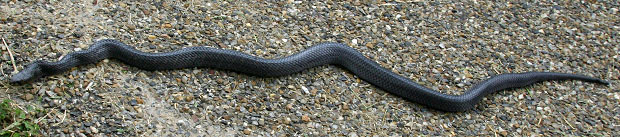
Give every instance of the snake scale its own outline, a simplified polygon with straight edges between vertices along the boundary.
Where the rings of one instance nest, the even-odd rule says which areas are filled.
[[[117,59],[129,65],[146,70],[165,70],[198,67],[202,67],[235,71],[251,75],[263,77],[277,77],[299,72],[309,68],[328,64],[337,65],[345,68],[360,78],[383,90],[413,102],[425,105],[432,108],[445,111],[464,111],[472,109],[485,95],[505,89],[523,87],[538,82],[552,80],[576,80],[604,84],[609,82],[596,78],[574,74],[547,72],[534,72],[503,74],[496,75],[474,86],[460,95],[451,95],[443,94],[418,84],[383,67],[366,57],[356,50],[343,44],[335,43],[324,43],[315,45],[307,49],[286,57],[274,59],[267,59],[261,58],[236,51],[202,47],[191,47],[164,53],[150,53],[142,52],[117,40],[104,39],[94,43],[88,49],[67,54],[57,62],[50,62],[39,60],[30,64],[18,73],[13,75],[10,80],[11,83],[27,83],[39,78],[57,74],[67,71],[73,67],[97,62],[107,58]]]

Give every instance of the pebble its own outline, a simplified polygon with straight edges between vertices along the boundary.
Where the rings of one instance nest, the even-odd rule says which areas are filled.
[[[366,43],[366,45],[365,46],[371,49],[373,49],[375,45],[372,43]]]
[[[130,105],[134,106],[138,104],[136,100],[135,99],[130,101]]]
[[[293,104],[287,104],[286,107],[288,110],[292,110],[293,108]]]
[[[144,100],[140,98],[137,98],[135,99],[137,104],[144,104]]]
[[[153,35],[148,35],[147,38],[152,41],[156,39],[157,37]]]
[[[96,134],[99,133],[99,130],[93,126],[92,126],[90,127],[89,127],[92,133]]]
[[[250,135],[252,131],[250,131],[252,130],[247,128],[243,130],[243,133],[246,135]]]
[[[34,97],[32,94],[28,93],[27,93],[23,95],[22,98],[23,99],[26,101],[29,101],[33,99]]]
[[[304,86],[301,86],[301,89],[305,92],[303,93],[309,94],[310,93],[308,89]]]
[[[190,102],[194,99],[194,96],[193,96],[189,95],[191,96],[186,96],[185,99],[185,101]]]
[[[182,95],[176,95],[174,96],[175,100],[180,101],[184,100],[186,98]]]
[[[311,120],[309,116],[305,115],[301,117],[301,120],[305,122],[310,122]]]
[[[285,124],[289,124],[293,121],[291,119],[287,117],[288,118],[285,118],[283,123]]]
[[[226,120],[229,120],[233,117],[229,115],[224,115],[226,116],[221,117]]]
[[[164,28],[172,28],[172,25],[168,23],[164,24],[161,26]]]

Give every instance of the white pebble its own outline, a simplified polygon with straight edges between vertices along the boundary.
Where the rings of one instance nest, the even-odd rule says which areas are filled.
[[[355,132],[351,132],[347,135],[350,137],[358,137],[358,136]]]
[[[304,92],[304,93],[309,94],[309,90],[304,86],[301,87]]]
[[[92,132],[92,133],[96,133],[94,134],[98,133],[98,129],[93,126],[91,126],[90,129]]]

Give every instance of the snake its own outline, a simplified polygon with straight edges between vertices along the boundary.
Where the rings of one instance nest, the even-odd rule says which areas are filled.
[[[108,58],[118,60],[128,65],[149,71],[191,68],[209,68],[233,71],[260,77],[278,77],[297,73],[310,68],[325,65],[334,65],[344,68],[354,74],[359,78],[373,85],[378,88],[412,102],[420,104],[438,110],[450,112],[457,112],[471,110],[486,95],[499,91],[512,88],[518,88],[544,81],[576,80],[609,85],[608,81],[583,75],[566,73],[548,72],[507,73],[495,75],[473,86],[468,90],[459,95],[444,94],[421,85],[409,79],[387,69],[365,56],[357,50],[344,44],[336,43],[320,43],[288,56],[271,59],[262,58],[237,51],[200,46],[188,47],[168,52],[156,53],[143,52],[114,39],[105,39],[94,42],[88,49],[68,53],[56,62],[50,62],[42,60],[37,60],[26,66],[19,72],[11,76],[9,83],[26,84],[43,77],[60,74],[74,67],[94,63]]]

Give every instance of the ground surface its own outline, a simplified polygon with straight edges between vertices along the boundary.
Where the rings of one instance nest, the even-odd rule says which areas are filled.
[[[101,135],[196,136],[208,136],[244,134],[274,136],[339,135],[354,136],[459,135],[510,136],[533,135],[620,136],[619,51],[620,21],[618,15],[618,2],[589,1],[549,2],[487,2],[479,1],[457,2],[361,2],[243,1],[204,2],[191,0],[138,2],[123,0],[117,2],[99,1],[26,1],[1,0],[0,31],[9,48],[2,46],[1,80],[0,98],[10,98],[21,104],[35,104],[46,109],[48,114],[40,124],[44,135],[63,136]],[[14,70],[8,51],[13,52],[17,70],[35,60],[56,60],[67,53],[87,48],[90,43],[105,38],[117,39],[146,52],[165,52],[192,46],[205,46],[239,51],[265,58],[275,58],[287,56],[321,42],[343,42],[395,72],[445,94],[460,94],[474,84],[495,74],[540,71],[577,73],[609,80],[612,84],[608,86],[574,81],[546,82],[523,88],[502,91],[487,97],[473,110],[460,113],[441,112],[409,102],[380,90],[336,66],[323,66],[285,77],[261,78],[227,71],[202,68],[150,72],[131,67],[114,60],[105,60],[95,64],[78,67],[66,73],[41,79],[27,85],[8,85],[8,79]]]

